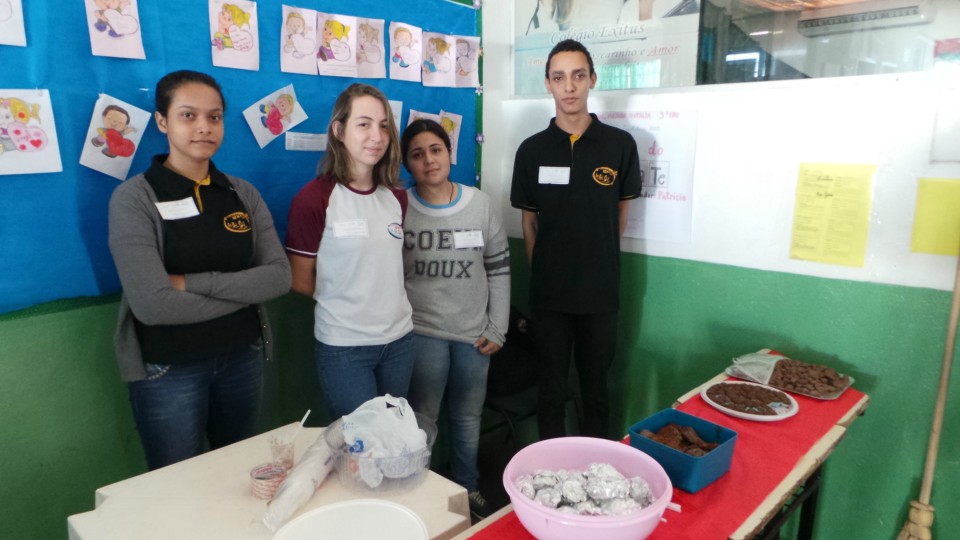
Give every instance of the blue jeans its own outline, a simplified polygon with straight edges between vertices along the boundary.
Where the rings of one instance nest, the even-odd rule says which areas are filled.
[[[147,378],[129,383],[129,395],[134,417],[146,456],[148,467],[152,470],[202,454],[207,443],[212,450],[256,435],[262,400],[264,351],[262,339],[250,345],[203,360],[173,365],[146,364]]]
[[[479,488],[479,476],[477,462],[482,410],[486,395],[487,377],[490,359],[479,352],[473,344],[415,335],[414,346],[416,357],[408,400],[415,411],[428,417],[436,423],[442,403],[446,394],[446,408],[450,421],[452,446],[451,473],[453,480],[472,492]]]
[[[406,397],[413,367],[413,333],[411,332],[396,340],[383,345],[357,346],[336,346],[317,342],[315,356],[320,385],[331,417],[335,419],[350,413],[368,400],[388,393],[395,397]]]

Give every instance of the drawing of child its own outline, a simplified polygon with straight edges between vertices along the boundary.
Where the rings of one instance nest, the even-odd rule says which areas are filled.
[[[457,73],[461,76],[466,76],[471,72],[476,71],[478,67],[478,61],[474,54],[472,53],[470,43],[463,39],[456,39],[456,59]]]
[[[450,59],[445,55],[449,48],[449,44],[443,39],[439,37],[432,37],[427,42],[427,53],[423,63],[423,71],[426,73],[433,73],[439,71],[444,73],[450,71]]]
[[[272,103],[268,103],[260,105],[260,112],[265,113],[261,118],[262,123],[273,135],[278,135],[284,131],[283,123],[290,123],[290,116],[294,111],[295,102],[293,97],[288,94],[282,94]]]
[[[90,140],[95,147],[105,146],[102,151],[104,155],[111,158],[118,157],[131,157],[135,151],[135,144],[123,135],[137,131],[135,127],[129,126],[130,118],[129,113],[124,109],[116,105],[107,105],[102,114],[103,128],[97,128],[98,135]]]
[[[392,42],[393,48],[392,62],[399,64],[399,67],[405,68],[411,65],[419,63],[420,56],[413,47],[416,44],[412,33],[408,28],[400,26],[395,29]]]
[[[377,45],[380,35],[379,29],[367,23],[360,23],[359,28],[357,58],[357,63],[376,63],[380,61],[382,57],[382,53],[381,48]]]
[[[342,41],[348,37],[349,27],[334,19],[330,19],[326,21],[322,35],[322,42],[317,52],[317,57],[323,61],[334,60],[343,61],[350,57],[350,50],[348,45]]]
[[[39,124],[40,120],[39,112],[40,108],[39,104],[31,104],[19,98],[0,98],[0,153],[7,150],[30,151],[40,150],[46,146],[47,139],[45,134],[38,126],[26,126],[31,119],[35,119]]]
[[[457,126],[456,122],[448,116],[443,116],[439,122],[441,126],[448,134],[452,139]]]
[[[119,37],[123,34],[116,30],[111,23],[111,19],[121,18],[123,11],[129,6],[129,0],[94,0],[94,2],[99,9],[95,13],[97,19],[94,25],[95,29],[101,32],[108,31],[108,35],[112,37]]]
[[[233,48],[234,46],[232,35],[236,33],[243,27],[247,25],[250,18],[250,14],[244,11],[239,7],[233,4],[224,4],[222,9],[218,17],[218,29],[213,38],[211,44],[221,51],[227,48]]]
[[[296,58],[301,58],[313,54],[316,43],[308,34],[311,28],[307,26],[306,21],[300,13],[296,12],[289,12],[285,25],[287,34],[287,39],[284,46],[284,51],[291,54]]]

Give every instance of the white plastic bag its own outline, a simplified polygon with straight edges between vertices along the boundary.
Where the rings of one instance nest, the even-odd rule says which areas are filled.
[[[392,478],[403,478],[418,471],[421,466],[421,460],[383,459],[384,458],[399,458],[419,452],[427,447],[427,435],[418,425],[415,414],[405,398],[392,396],[388,394],[369,400],[354,411],[342,418],[342,433],[348,452],[362,458],[374,458],[360,460],[359,473],[364,482],[371,487],[377,487],[382,481],[384,476]]]
[[[768,384],[778,361],[787,357],[776,354],[770,354],[770,349],[762,349],[756,352],[740,356],[733,359],[733,365],[729,366],[725,371],[730,376],[762,384]]]

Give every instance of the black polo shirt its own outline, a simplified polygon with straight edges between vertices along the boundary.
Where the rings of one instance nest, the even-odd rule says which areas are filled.
[[[254,263],[254,249],[251,218],[228,179],[210,163],[210,185],[201,185],[163,166],[166,155],[155,156],[150,168],[144,175],[156,195],[158,202],[178,201],[192,198],[200,213],[193,217],[163,220],[163,261],[167,274],[185,274],[211,272],[234,272],[250,268]],[[137,333],[145,363],[176,364],[207,358],[214,354],[227,354],[248,345],[260,337],[260,323],[254,306],[247,307],[212,320],[180,325],[148,325],[136,320]]]
[[[586,131],[572,144],[570,135],[557,126],[554,118],[546,129],[526,139],[516,153],[511,192],[512,206],[538,213],[538,229],[532,257],[531,282],[531,306],[535,309],[577,314],[609,313],[618,309],[620,262],[619,201],[639,197],[641,188],[639,160],[635,139],[626,131],[604,124],[592,114],[592,121]],[[563,181],[564,170],[569,170],[568,182]]]

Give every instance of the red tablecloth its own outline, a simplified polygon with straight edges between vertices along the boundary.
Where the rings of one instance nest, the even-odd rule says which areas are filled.
[[[851,388],[835,400],[824,401],[795,395],[800,411],[793,417],[778,422],[759,422],[738,419],[719,412],[697,396],[680,405],[677,409],[735,430],[738,438],[729,472],[696,494],[674,489],[672,501],[682,506],[681,512],[665,511],[665,519],[649,538],[653,540],[703,540],[728,538],[792,470],[801,457],[862,399],[864,394]],[[511,511],[473,536],[476,540],[533,539]]]

